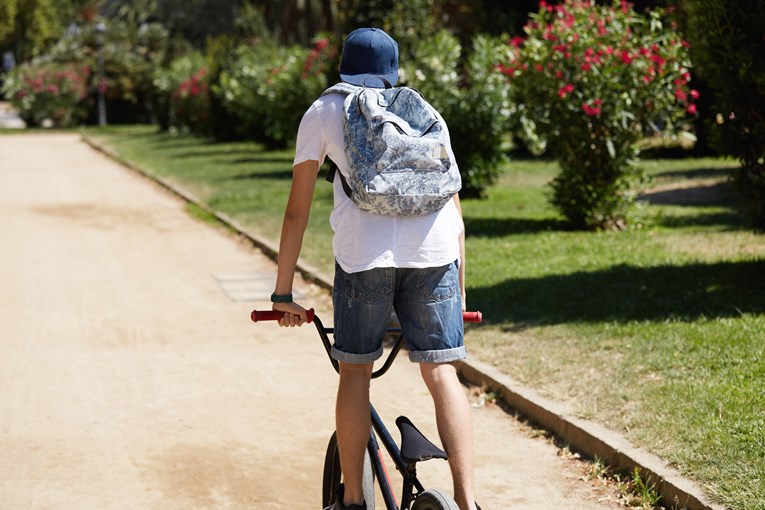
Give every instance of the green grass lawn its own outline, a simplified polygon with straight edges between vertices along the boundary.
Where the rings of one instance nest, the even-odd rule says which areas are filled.
[[[726,180],[736,163],[717,159],[646,160],[643,164],[652,181],[642,227],[622,232],[581,233],[564,230],[556,212],[547,204],[547,182],[556,175],[556,163],[544,161],[514,161],[485,200],[463,200],[467,236],[468,308],[483,310],[486,323],[468,330],[467,342],[470,352],[549,397],[567,404],[575,414],[604,424],[664,458],[701,483],[719,503],[741,510],[765,509],[765,235],[749,232],[737,211],[737,197]],[[88,134],[149,171],[178,183],[215,209],[232,216],[253,232],[277,242],[291,178],[292,151],[267,151],[253,143],[216,144],[196,138],[157,133],[154,128],[132,127],[103,130],[89,129]],[[331,185],[319,180],[303,256],[306,261],[328,274],[332,273],[331,233],[327,219],[332,206]]]

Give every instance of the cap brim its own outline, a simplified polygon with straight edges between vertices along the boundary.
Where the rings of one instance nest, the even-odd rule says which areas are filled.
[[[354,75],[340,74],[341,81],[357,86],[375,88],[387,88],[386,81],[391,86],[395,85],[398,80],[398,70],[384,75],[360,74]]]

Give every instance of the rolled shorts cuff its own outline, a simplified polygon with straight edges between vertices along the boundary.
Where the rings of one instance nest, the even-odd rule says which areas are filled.
[[[465,346],[463,346],[453,348],[440,350],[418,351],[410,351],[409,358],[411,362],[424,363],[447,363],[467,358],[467,352]]]
[[[382,346],[377,350],[373,352],[361,354],[348,353],[343,351],[341,351],[334,346],[331,346],[331,357],[337,361],[352,364],[363,364],[372,363],[382,357],[384,350]]]

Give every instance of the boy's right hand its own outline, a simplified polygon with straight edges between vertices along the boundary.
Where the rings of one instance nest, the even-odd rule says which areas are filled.
[[[284,317],[278,321],[281,327],[289,327],[302,326],[307,320],[307,314],[306,309],[294,302],[289,303],[274,303],[272,307],[274,311],[284,312]]]

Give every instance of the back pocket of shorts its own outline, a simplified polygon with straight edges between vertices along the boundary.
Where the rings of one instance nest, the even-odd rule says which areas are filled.
[[[417,282],[418,291],[422,293],[432,300],[438,302],[450,299],[456,294],[459,285],[458,278],[458,272],[455,264],[450,264],[445,266],[435,268],[431,268],[421,271]]]
[[[371,304],[381,299],[392,292],[393,282],[393,272],[391,268],[378,268],[355,273],[345,274],[345,296],[357,301]]]

